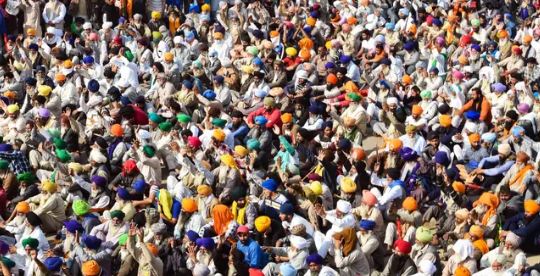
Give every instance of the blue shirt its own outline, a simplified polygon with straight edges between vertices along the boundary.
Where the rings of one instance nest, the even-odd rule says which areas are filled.
[[[237,249],[241,251],[244,255],[244,262],[249,265],[250,268],[255,268],[260,269],[264,268],[266,264],[268,259],[266,253],[264,253],[262,249],[256,241],[250,238],[247,245],[242,242],[237,242]]]
[[[499,155],[495,155],[495,156],[486,157],[481,160],[478,166],[478,168],[483,169],[486,164],[487,163],[491,163],[496,165],[492,168],[488,169],[484,169],[484,175],[490,176],[494,176],[502,174],[510,169],[514,163],[515,162],[511,160],[507,160],[504,164],[500,164],[500,160]]]

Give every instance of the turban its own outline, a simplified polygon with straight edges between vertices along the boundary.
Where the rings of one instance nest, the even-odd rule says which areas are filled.
[[[195,232],[196,231],[190,230],[188,231],[187,231],[185,235],[186,235],[191,242],[197,242],[195,241],[201,237]]]
[[[529,199],[524,201],[524,211],[529,214],[532,215],[536,215],[540,210],[540,205],[534,200]]]
[[[60,271],[61,267],[63,263],[62,259],[59,257],[48,257],[43,263],[45,266],[49,271]]]
[[[92,92],[97,92],[99,90],[100,86],[97,80],[93,79],[89,81],[87,86],[89,91]]]
[[[29,212],[26,214],[26,218],[29,224],[33,226],[37,226],[42,224],[41,218],[33,212]]]
[[[447,166],[450,162],[450,161],[446,152],[442,151],[437,151],[434,158],[436,163],[442,165]]]
[[[496,83],[491,85],[491,89],[495,92],[503,92],[505,91],[507,87],[503,84],[499,82],[500,83]]]
[[[294,212],[294,207],[291,203],[287,202],[284,202],[280,207],[280,208],[279,212],[288,215],[292,215]]]
[[[362,219],[359,224],[360,229],[361,229],[365,230],[370,231],[374,229],[376,225],[375,221],[371,220]]]
[[[18,202],[15,208],[16,212],[26,214],[30,212],[30,207],[29,203],[25,201]]]
[[[433,237],[433,232],[429,229],[426,227],[422,226],[418,228],[417,229],[415,235],[416,240],[417,240],[423,243],[428,243],[432,241]]]
[[[290,113],[285,113],[283,114],[282,114],[280,118],[281,118],[282,123],[291,123],[292,121],[292,114]]]
[[[221,128],[225,126],[227,122],[226,120],[219,118],[213,118],[211,121],[212,124],[216,126],[221,127]]]
[[[20,182],[24,182],[29,183],[29,184],[35,180],[35,179],[34,175],[30,172],[26,172],[17,175],[17,180]]]
[[[128,234],[126,233],[122,234],[118,239],[118,244],[121,246],[123,246],[127,244]]]
[[[313,253],[306,258],[306,262],[308,265],[314,263],[318,265],[322,265],[324,260],[323,257],[316,253]]]
[[[88,213],[90,209],[90,207],[88,203],[86,201],[82,200],[75,200],[72,205],[72,209],[76,216],[82,216]]]
[[[529,104],[525,103],[520,103],[519,105],[518,103],[517,109],[521,114],[525,114],[529,112],[530,108]]]
[[[341,190],[345,193],[352,193],[356,192],[357,186],[353,179],[350,177],[341,177],[340,184]]]
[[[7,112],[11,114],[12,114],[20,110],[19,106],[16,104],[12,104],[7,106]]]
[[[361,96],[353,92],[351,92],[347,94],[347,96],[351,101],[355,102],[359,102],[361,100]]]
[[[93,64],[95,60],[94,61],[94,57],[90,56],[84,56],[83,59],[83,63],[88,64]]]
[[[376,205],[378,201],[374,194],[372,193],[368,190],[363,190],[362,195],[362,203],[363,203],[368,206],[374,206]]]
[[[225,138],[226,135],[224,131],[220,129],[214,129],[213,132],[212,137],[217,140],[217,141],[222,142],[226,139]]]
[[[480,113],[476,111],[469,111],[465,112],[465,115],[466,119],[473,121],[475,121],[479,119],[480,117]]]
[[[143,193],[145,189],[146,185],[144,179],[137,179],[133,184],[132,186],[137,193]]]
[[[161,222],[158,222],[151,225],[151,231],[155,234],[164,234],[167,230],[167,226],[166,224]]]
[[[337,76],[334,74],[329,74],[326,78],[326,82],[333,85],[336,85],[338,80],[337,81]]]
[[[15,268],[16,263],[11,260],[11,259],[4,256],[3,255],[0,259],[1,262],[9,269],[13,268],[14,266]]]
[[[145,156],[149,157],[150,158],[154,157],[155,155],[155,150],[153,146],[149,145],[144,145],[142,150]]]
[[[249,233],[249,229],[248,227],[244,225],[240,225],[237,229],[236,233]]]
[[[412,197],[406,197],[402,203],[402,208],[410,212],[417,210],[418,206],[416,200]]]
[[[285,52],[287,56],[291,57],[295,57],[297,55],[297,51],[296,49],[292,47],[287,47],[289,48],[286,48]]]
[[[486,142],[493,143],[494,143],[497,138],[497,135],[494,133],[488,133],[490,132],[482,134],[481,139],[482,140]]]
[[[279,185],[274,179],[270,178],[262,182],[261,186],[265,189],[274,192],[276,191]]]
[[[100,187],[105,187],[107,183],[107,179],[105,177],[97,175],[95,175],[91,177],[92,184],[93,183]]]
[[[27,246],[33,249],[37,249],[39,245],[39,241],[37,239],[29,237],[23,240],[22,239],[22,244],[25,249]]]
[[[47,192],[51,193],[55,192],[57,187],[56,184],[48,179],[44,179],[46,180],[43,180],[41,184],[42,184],[42,190]]]
[[[163,118],[159,115],[156,113],[152,112],[148,114],[148,116],[149,120],[153,122],[158,124],[162,122],[163,122]]]
[[[234,147],[234,152],[241,157],[245,157],[249,153],[248,149],[243,146],[239,145],[238,145]]]
[[[459,265],[454,272],[454,276],[470,276],[472,275],[470,271],[465,267],[463,265]]]
[[[520,237],[513,232],[512,231],[508,231],[505,239],[505,243],[513,245],[514,247],[518,247],[520,245],[521,241],[521,237]]]
[[[484,236],[484,229],[480,226],[476,225],[472,225],[469,230],[469,234],[470,234],[475,237],[482,239]]]
[[[198,206],[196,201],[192,198],[185,198],[181,200],[182,211],[183,211],[187,213],[193,213],[197,211],[198,210]]]
[[[253,56],[257,56],[259,53],[259,51],[257,47],[255,46],[249,46],[246,48],[246,52]]]
[[[505,143],[504,144],[500,144],[497,149],[499,154],[504,155],[506,156],[510,154],[511,150],[511,148],[509,144]]]
[[[337,204],[336,205],[336,210],[337,210],[345,214],[349,213],[349,212],[351,209],[351,203],[347,201],[343,200],[338,200]]]
[[[401,140],[397,138],[396,138],[388,141],[389,145],[389,150],[397,153],[401,149],[403,144]]]
[[[412,110],[412,114],[415,115],[421,115],[423,111],[422,107],[418,105],[413,105]]]
[[[121,125],[119,124],[115,124],[111,126],[111,128],[110,132],[113,137],[122,137],[124,133],[124,131]]]
[[[187,138],[188,145],[193,148],[196,149],[201,148],[199,147],[203,144],[202,143],[199,138],[194,136],[191,136]]]
[[[280,275],[285,276],[295,276],[297,275],[297,271],[296,268],[289,263],[282,263],[279,268]]]
[[[64,74],[58,73],[55,75],[55,79],[57,82],[64,81],[66,80],[66,76]]]
[[[464,220],[468,219],[470,213],[468,209],[464,208],[460,209],[455,212],[455,217],[461,220]]]
[[[8,169],[9,165],[9,162],[7,160],[1,159],[0,162],[0,169],[4,170]]]
[[[159,20],[161,17],[161,13],[157,11],[152,11],[151,14],[151,18],[155,20]]]
[[[111,211],[110,214],[111,218],[116,218],[120,220],[123,220],[125,216],[125,213],[123,211],[119,210],[113,210],[115,211]]]
[[[405,74],[402,78],[402,82],[407,85],[411,84],[413,81],[411,77],[412,76],[406,75]],[[413,107],[414,109],[414,106]]]
[[[524,134],[525,130],[523,127],[519,126],[514,126],[511,130],[511,132],[513,136],[520,137]]]
[[[63,223],[67,231],[73,234],[75,234],[78,230],[81,234],[84,230],[82,224],[75,220],[70,220]]]
[[[306,248],[306,247],[308,244],[308,243],[305,238],[299,236],[293,235],[291,235],[289,239],[292,246],[300,250]]]
[[[184,123],[189,123],[191,121],[191,117],[188,115],[181,113],[182,114],[178,114],[177,117],[176,117],[179,122]]]
[[[203,92],[202,96],[208,100],[211,101],[215,100],[216,96],[216,93],[212,90],[208,89]]]
[[[51,112],[46,108],[39,108],[38,111],[38,116],[42,118],[49,118],[51,116]]]
[[[63,149],[59,149],[58,147],[55,151],[56,157],[63,163],[65,163],[71,160],[71,156],[67,150]]]
[[[213,239],[208,237],[204,237],[206,238],[200,238],[196,240],[196,242],[197,246],[202,247],[210,251],[214,249],[215,244]]]
[[[204,185],[199,185],[197,188],[197,193],[200,195],[204,196],[208,196],[212,193],[212,189],[209,185],[203,184]]]
[[[235,161],[233,156],[229,154],[225,154],[220,157],[220,161],[224,164],[230,168],[237,168],[237,165]]]
[[[416,159],[417,159],[418,155],[416,153],[412,148],[406,147],[399,150],[399,153],[401,157],[404,161],[412,161]]]
[[[81,164],[79,163],[72,162],[68,164],[68,168],[72,170],[77,173],[78,173],[82,172],[83,168]]]
[[[265,97],[263,100],[263,104],[266,106],[273,107],[275,104],[275,100],[271,97]]]
[[[160,122],[159,126],[158,126],[161,131],[168,132],[172,129],[172,123],[168,121],[166,121],[161,123]]]
[[[452,187],[454,191],[461,194],[465,193],[466,189],[466,186],[461,182],[455,181],[452,183]]]
[[[323,193],[322,184],[318,181],[314,181],[310,183],[309,187],[315,196],[319,196]]]
[[[102,240],[95,236],[89,235],[85,235],[81,239],[85,246],[90,249],[96,250],[101,246]]]
[[[408,254],[411,252],[412,247],[410,243],[401,239],[394,241],[394,248],[400,252],[407,255]]]
[[[260,216],[256,218],[254,222],[255,228],[258,232],[263,233],[271,226],[271,221],[270,217],[266,216]]]
[[[468,136],[469,140],[470,143],[474,143],[479,142],[481,137],[480,138],[480,134],[476,133],[473,133]]]
[[[452,122],[452,119],[450,115],[449,115],[444,114],[439,116],[439,122],[442,127],[450,127]]]
[[[256,150],[260,149],[260,141],[252,138],[247,141],[246,145],[249,151],[250,150]]]
[[[83,275],[86,276],[96,276],[100,274],[101,270],[100,265],[94,260],[83,262],[81,270]]]

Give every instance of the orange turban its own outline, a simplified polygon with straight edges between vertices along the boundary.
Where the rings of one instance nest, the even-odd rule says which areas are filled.
[[[30,212],[30,206],[28,202],[22,201],[18,203],[17,202],[16,208],[16,212],[20,213],[24,213],[25,214]]]
[[[55,79],[57,82],[60,81],[64,81],[66,80],[66,76],[63,74],[59,73],[55,75]]]
[[[292,122],[292,114],[290,113],[285,113],[281,115],[281,119],[282,123],[288,123]]]
[[[465,267],[461,265],[459,265],[454,272],[454,276],[471,276],[471,272]]]
[[[411,76],[407,75],[404,75],[402,78],[402,82],[407,85],[408,85],[412,84],[413,80],[412,80]]]
[[[193,213],[197,211],[198,209],[197,202],[192,198],[183,198],[181,202],[182,210],[187,213]]]
[[[212,212],[212,216],[214,223],[214,229],[216,233],[216,234],[221,235],[227,230],[229,222],[233,220],[235,218],[234,217],[231,210],[228,206],[222,204],[218,204],[213,208]]]
[[[497,37],[500,38],[507,38],[508,36],[508,32],[505,30],[501,30],[497,33]]]
[[[412,197],[409,197],[405,198],[402,204],[402,208],[410,212],[416,211],[418,207],[417,205],[417,201]]]
[[[326,82],[334,85],[338,83],[337,82],[338,80],[336,75],[334,74],[329,74],[326,79]]]
[[[423,110],[421,106],[417,105],[413,105],[412,110],[412,114],[415,115],[421,115],[423,112]]]
[[[403,144],[401,140],[397,138],[396,138],[388,141],[388,143],[390,151],[392,151],[396,153],[402,148]]]
[[[469,230],[469,234],[480,239],[482,239],[484,235],[484,229],[480,226],[476,225],[472,225]]]
[[[479,142],[481,139],[481,138],[480,134],[476,133],[473,133],[468,136],[470,144],[471,143]]]
[[[533,37],[532,36],[527,34],[527,36],[526,34],[523,38],[523,43],[530,43],[533,39]]]
[[[357,18],[350,16],[352,17],[348,17],[346,21],[347,21],[347,24],[352,25],[356,24],[358,22]]]
[[[524,209],[526,213],[533,215],[537,214],[540,210],[540,205],[534,200],[529,199],[524,201]]]
[[[307,48],[304,48],[300,50],[299,54],[300,58],[301,58],[305,61],[309,61],[311,57],[310,49],[309,51]]]
[[[454,181],[452,184],[452,188],[458,193],[462,194],[465,193],[466,189],[466,187],[463,182]]]
[[[499,204],[499,200],[497,196],[494,193],[490,192],[484,192],[480,197],[480,198],[473,203],[473,207],[475,207],[479,204],[481,204],[485,205],[489,208],[487,212],[484,215],[482,219],[482,223],[483,225],[487,225],[491,217],[496,214],[496,208],[497,208]]]
[[[110,131],[112,136],[117,137],[122,137],[124,132],[122,126],[119,124],[115,124],[111,126],[111,130]]]
[[[451,116],[449,115],[444,114],[439,116],[439,124],[443,127],[447,127],[451,126],[452,120]]]
[[[308,17],[306,20],[306,24],[312,27],[315,26],[316,22],[316,19],[312,17]]]
[[[82,265],[81,270],[83,275],[86,276],[96,276],[100,274],[101,270],[100,265],[94,260],[89,260],[91,261],[84,262]]]
[[[314,46],[314,42],[310,38],[304,37],[306,38],[302,38],[298,43],[299,48],[302,49],[312,49]]]

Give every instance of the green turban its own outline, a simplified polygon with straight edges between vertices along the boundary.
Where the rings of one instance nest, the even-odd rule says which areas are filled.
[[[9,269],[13,268],[17,264],[10,259],[4,256],[3,255],[0,259],[1,262]]]
[[[71,156],[67,150],[63,149],[57,149],[55,150],[56,156],[62,163],[65,163],[71,160]]]
[[[158,126],[160,130],[167,132],[171,130],[172,128],[172,123],[168,121],[167,121],[160,123]]]
[[[152,32],[152,37],[155,42],[157,40],[158,41],[162,38],[162,34],[160,33],[161,32],[156,31]]]
[[[67,144],[63,139],[55,137],[54,139],[53,137],[53,143],[56,149],[66,149]]]
[[[133,61],[134,57],[133,53],[129,50],[127,50],[124,52],[124,56],[127,60],[128,59],[129,62]]]
[[[361,100],[361,96],[357,95],[359,94],[353,93],[348,93],[347,95],[351,100],[351,101],[355,102],[359,102]]]
[[[90,211],[90,207],[88,203],[86,201],[82,200],[75,200],[72,205],[72,209],[75,214],[75,215],[80,216],[85,215]]]
[[[249,139],[246,144],[248,150],[259,150],[260,148],[260,141],[257,141],[259,140],[252,138],[254,139]]]
[[[39,245],[39,241],[37,239],[33,238],[27,238],[22,241],[22,244],[25,249],[28,246],[33,249],[37,249]]]
[[[26,172],[17,175],[17,180],[20,182],[24,182],[29,183],[35,181],[35,179],[34,175],[30,172]]]
[[[430,90],[423,90],[420,94],[421,98],[424,99],[431,99],[432,97],[432,91]]]
[[[415,238],[419,241],[425,243],[431,242],[433,238],[433,234],[432,230],[428,229],[427,227],[421,226],[416,231],[416,233]]]
[[[284,136],[279,136],[279,138],[280,144],[284,146],[288,153],[289,152],[290,154],[294,154],[295,150],[293,147]]]
[[[149,113],[148,118],[149,116],[149,120],[157,124],[159,124],[163,122],[163,118],[159,115],[156,113]]]
[[[214,125],[222,128],[226,125],[227,121],[223,119],[219,118],[213,118],[211,122]]]
[[[55,138],[59,138],[61,137],[61,133],[59,129],[55,128],[49,128],[47,131],[51,137]]]
[[[270,97],[265,97],[263,101],[263,104],[266,106],[272,107],[275,105],[275,101],[274,98]]]
[[[126,245],[128,237],[128,234],[126,233],[122,234],[118,239],[118,243],[121,247],[122,246]]]
[[[147,157],[151,157],[150,158],[155,156],[155,150],[152,146],[146,145],[144,146],[143,147],[143,152]]]
[[[116,218],[122,220],[123,220],[125,216],[124,212],[123,212],[120,210],[113,210],[115,211],[111,211],[110,214],[111,218]]]
[[[189,123],[191,121],[191,117],[188,115],[182,113],[177,115],[177,120],[182,123]]]
[[[9,162],[7,160],[1,159],[0,160],[0,169],[4,170],[7,169],[8,169],[9,165]]]
[[[257,56],[259,52],[258,48],[255,46],[249,46],[246,48],[246,52],[254,56]]]

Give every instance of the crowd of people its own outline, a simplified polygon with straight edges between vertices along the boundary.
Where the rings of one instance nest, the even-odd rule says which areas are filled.
[[[539,0],[397,0],[278,0],[190,0],[6,0],[0,1],[0,265],[1,275],[130,276],[194,275],[284,276],[511,275],[540,275],[540,265],[526,258],[540,253],[540,26]]]

